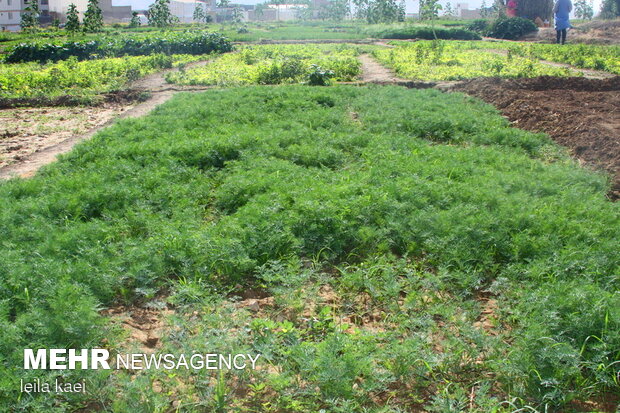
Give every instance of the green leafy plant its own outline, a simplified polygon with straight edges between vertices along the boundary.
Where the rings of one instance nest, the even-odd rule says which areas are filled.
[[[66,30],[74,35],[80,28],[80,24],[79,17],[76,6],[72,2],[69,6],[67,14],[67,21],[65,27]],[[22,60],[12,60],[9,58],[7,58],[6,62],[24,61]],[[49,57],[53,60],[54,56]]]
[[[84,14],[83,27],[86,32],[100,32],[103,27],[103,15],[98,0],[89,0],[86,12]]]
[[[132,14],[131,20],[129,24],[129,27],[132,28],[136,28],[140,26],[141,26],[141,22],[138,13],[134,11]]]
[[[172,25],[178,22],[178,18],[171,13],[170,8],[170,0],[155,0],[155,2],[149,6],[148,13],[148,21],[150,25],[157,27],[167,27]]]
[[[359,75],[361,65],[356,56],[358,52],[356,48],[348,46],[316,45],[280,45],[276,46],[249,46],[242,49],[239,53],[224,55],[216,59],[209,65],[188,70],[182,73],[173,73],[168,75],[166,79],[172,83],[183,84],[226,85],[300,83],[309,80],[309,76],[317,69],[313,66],[319,66],[324,71],[323,80],[328,76],[337,81],[347,81],[355,79]]]
[[[21,21],[20,23],[21,29],[27,32],[36,32],[40,25],[39,22],[39,18],[41,13],[39,7],[38,0],[33,0],[31,4],[25,8],[21,16]]]
[[[526,34],[537,31],[537,27],[531,20],[519,17],[514,17],[510,18],[500,18],[492,23],[487,33],[487,36],[502,39],[515,40]]]
[[[170,33],[139,39],[131,37],[112,37],[94,41],[68,42],[62,44],[44,43],[23,43],[10,48],[5,59],[6,63],[36,62],[59,61],[74,56],[79,60],[90,60],[95,58],[148,55],[161,53],[169,55],[174,54],[189,54],[196,55],[212,53],[224,53],[232,50],[232,45],[225,37],[218,33],[193,32],[189,31],[178,33]]]
[[[331,79],[335,73],[330,70],[324,70],[319,65],[311,65],[311,70],[308,75],[308,84],[312,86],[326,86],[330,84]]]

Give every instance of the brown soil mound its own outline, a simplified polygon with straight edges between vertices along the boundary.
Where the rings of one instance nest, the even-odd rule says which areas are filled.
[[[578,78],[563,78],[545,77],[530,79],[476,79],[456,85],[451,89],[478,97],[495,106],[517,127],[536,132],[546,132],[558,143],[569,148],[576,157],[590,165],[608,171],[612,176],[612,189],[610,196],[613,200],[620,197],[620,76],[601,80]]]

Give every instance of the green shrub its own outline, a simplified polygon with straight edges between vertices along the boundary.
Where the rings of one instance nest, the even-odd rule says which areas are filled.
[[[500,39],[515,40],[527,34],[538,30],[537,26],[532,21],[528,19],[517,17],[512,18],[501,18],[492,23],[487,33],[487,36]]]
[[[106,38],[102,40],[83,42],[68,42],[60,45],[48,43],[23,43],[9,49],[5,59],[6,63],[58,61],[74,56],[79,60],[84,60],[105,57],[114,57],[148,55],[160,53],[167,54],[189,54],[193,55],[228,52],[232,50],[232,45],[226,38],[218,33],[199,33],[186,32],[182,33],[173,33],[157,36],[151,36],[141,39],[129,37],[121,38]]]
[[[312,64],[310,73],[306,76],[308,76],[308,84],[312,86],[326,86],[330,84],[330,79],[334,76],[334,72],[330,70],[323,70],[320,66]]]
[[[476,33],[479,33],[481,35],[486,35],[491,25],[491,21],[486,19],[477,19],[475,20],[474,20],[466,26],[466,29]]]
[[[448,28],[438,27],[434,28],[426,26],[406,26],[408,27],[381,29],[370,29],[366,32],[371,36],[376,38],[391,39],[423,39],[430,40],[434,39],[471,40],[480,40],[481,38],[478,34],[466,29],[458,28]]]

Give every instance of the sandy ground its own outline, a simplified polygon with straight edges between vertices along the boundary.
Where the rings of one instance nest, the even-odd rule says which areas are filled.
[[[389,69],[385,67],[378,62],[371,56],[367,54],[363,54],[358,57],[362,65],[362,81],[367,82],[405,82],[405,80],[399,78]]]

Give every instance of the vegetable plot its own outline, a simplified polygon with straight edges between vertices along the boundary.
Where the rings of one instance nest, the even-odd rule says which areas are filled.
[[[223,86],[257,84],[279,84],[309,82],[313,73],[330,71],[334,73],[328,77],[336,81],[353,81],[360,73],[361,65],[357,58],[361,48],[349,45],[280,45],[276,46],[246,46],[237,53],[222,55],[206,66],[169,74],[166,79],[171,83],[190,85],[219,85]]]
[[[53,98],[58,96],[91,97],[95,95],[120,89],[128,82],[158,71],[162,69],[169,68],[205,58],[204,56],[181,55],[168,56],[161,54],[146,56],[114,58],[84,61],[80,62],[74,57],[64,61],[43,65],[35,63],[11,64],[0,64],[0,99],[41,98]]]
[[[144,118],[117,122],[29,180],[16,179],[0,185],[0,410],[62,412],[92,406],[112,412],[165,412],[175,405],[181,411],[316,412],[323,410],[329,413],[427,411],[511,412],[516,410],[569,411],[571,401],[617,395],[620,348],[619,208],[605,198],[607,178],[578,166],[544,135],[513,129],[492,107],[460,94],[389,87],[334,87],[285,86],[236,88],[178,95]],[[24,348],[126,348],[132,345],[99,311],[119,303],[140,303],[150,309],[174,308],[169,333],[162,335],[160,352],[205,352],[262,354],[257,370],[227,371],[96,370],[34,371],[21,369]],[[89,393],[18,395],[20,380],[53,380],[61,375],[68,382],[85,379]],[[239,296],[253,290],[268,298],[245,308]]]
[[[395,70],[398,75],[405,78],[433,81],[444,80],[457,80],[481,77],[502,77],[509,78],[546,76],[581,76],[580,72],[568,69],[553,67],[541,63],[534,59],[518,56],[513,53],[502,54],[478,49],[472,50],[470,45],[466,42],[422,41],[414,43],[400,43],[394,48],[383,48],[375,49],[373,54],[379,61]]]
[[[9,49],[4,61],[8,63],[37,62],[44,63],[50,61],[57,61],[75,57],[80,60],[109,57],[136,56],[159,54],[187,54],[196,55],[228,52],[232,50],[232,44],[219,33],[193,32],[188,31],[181,33],[165,33],[140,37],[131,36],[121,37],[110,37],[95,41],[67,42],[62,44],[46,43],[23,43]]]

